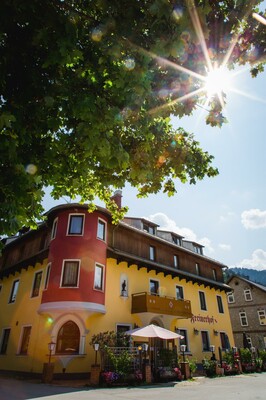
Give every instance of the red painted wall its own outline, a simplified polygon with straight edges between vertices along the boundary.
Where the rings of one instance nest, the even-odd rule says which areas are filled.
[[[94,289],[94,271],[96,262],[105,266],[106,264],[106,253],[107,243],[97,238],[97,230],[98,218],[108,222],[106,215],[97,211],[89,213],[83,208],[70,208],[68,209],[59,209],[57,214],[53,217],[58,219],[56,237],[51,241],[48,262],[51,262],[51,268],[49,282],[47,290],[43,290],[42,303],[62,301],[72,301],[91,302],[100,304],[104,304],[105,300],[105,296],[104,292]],[[80,260],[80,264],[79,283],[78,288],[60,288],[61,276],[63,268],[63,261],[68,259],[75,260]],[[79,214],[84,214],[84,231],[83,236],[67,236],[69,214]],[[107,225],[106,227],[106,236],[107,234]],[[104,273],[104,281],[106,275]]]

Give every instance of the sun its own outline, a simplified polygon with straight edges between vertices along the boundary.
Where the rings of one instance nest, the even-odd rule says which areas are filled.
[[[229,70],[224,67],[220,67],[218,68],[214,68],[210,71],[208,73],[204,80],[205,80],[204,90],[207,92],[208,97],[211,97],[215,95],[221,96],[223,92],[224,93],[225,93],[230,90],[231,86],[231,79],[230,75]]]

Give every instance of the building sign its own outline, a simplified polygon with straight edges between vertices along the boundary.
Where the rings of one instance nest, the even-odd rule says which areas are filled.
[[[213,316],[210,317],[209,315],[205,316],[199,315],[192,315],[191,320],[192,323],[199,322],[207,323],[210,324],[214,324],[218,322]]]

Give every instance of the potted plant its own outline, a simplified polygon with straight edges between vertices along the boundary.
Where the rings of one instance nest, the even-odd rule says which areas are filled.
[[[216,366],[217,362],[215,360],[203,359],[202,364],[207,376],[210,377],[212,377],[216,375]]]
[[[255,369],[255,364],[252,359],[252,354],[250,350],[246,348],[240,350],[240,355],[242,367],[243,372],[253,372]]]
[[[189,366],[191,377],[193,377],[193,375],[197,370],[197,360],[195,359],[188,359]]]

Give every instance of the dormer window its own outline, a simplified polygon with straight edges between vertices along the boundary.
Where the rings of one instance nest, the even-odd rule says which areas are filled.
[[[173,243],[175,243],[177,245],[181,246],[181,241],[179,237],[172,235],[172,239]]]
[[[155,227],[153,226],[147,225],[149,224],[144,223],[143,226],[143,230],[148,233],[154,235],[155,235]]]
[[[202,254],[202,248],[198,246],[194,245],[194,251],[198,254]]]

